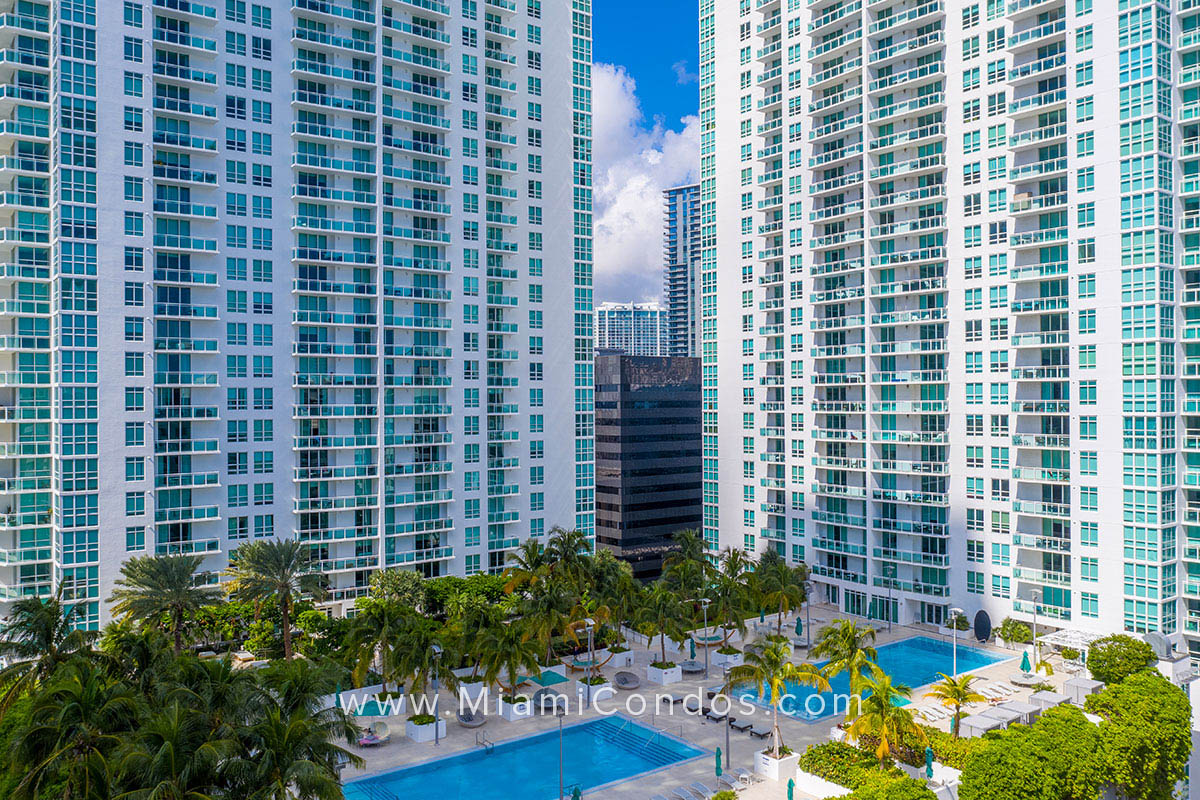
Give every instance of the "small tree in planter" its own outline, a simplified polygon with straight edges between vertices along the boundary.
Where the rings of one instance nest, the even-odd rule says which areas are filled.
[[[890,677],[877,666],[873,666],[871,677],[862,679],[861,690],[865,693],[851,709],[858,713],[847,731],[850,737],[857,740],[866,735],[877,743],[875,754],[879,761],[880,768],[884,769],[894,749],[907,739],[925,743],[926,737],[922,728],[915,723],[911,711],[897,704],[898,699],[911,697],[911,688],[902,684],[893,684]]]
[[[1032,642],[1032,633],[1028,625],[1020,621],[1010,617],[1006,617],[1001,623],[996,632],[996,636],[1007,643],[1014,644],[1022,644]]]
[[[680,641],[687,635],[683,628],[684,616],[683,604],[676,593],[661,582],[654,584],[644,599],[644,603],[637,611],[635,618],[660,637],[660,659],[654,665],[664,665],[656,668],[673,668],[676,664],[668,659],[666,653],[666,639],[669,635],[673,640]]]
[[[760,699],[767,698],[772,709],[772,746],[766,755],[777,760],[792,754],[791,750],[784,745],[778,723],[780,705],[787,690],[787,682],[791,681],[813,687],[823,692],[831,691],[829,682],[819,669],[808,663],[797,665],[790,661],[792,647],[786,643],[771,643],[745,655],[746,663],[732,668],[728,674],[727,682],[722,691],[730,696],[736,684],[749,681],[756,685]]]
[[[962,706],[977,702],[984,702],[988,698],[973,689],[973,685],[977,678],[969,674],[956,677],[950,676],[944,673],[939,673],[942,677],[941,681],[933,685],[925,697],[938,699],[942,705],[953,710],[952,725],[954,738],[959,738],[959,721],[963,715]]]
[[[502,699],[513,703],[516,697],[521,671],[540,673],[537,648],[524,632],[518,621],[500,624],[486,631],[480,646],[484,669],[484,678],[488,685],[497,684],[502,689]],[[503,670],[510,684],[505,687],[498,679]]]

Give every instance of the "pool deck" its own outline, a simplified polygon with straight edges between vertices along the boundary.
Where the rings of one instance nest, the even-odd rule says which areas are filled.
[[[755,754],[770,742],[729,729],[729,749],[726,745],[726,726],[683,712],[679,706],[669,715],[667,702],[660,705],[661,713],[655,713],[653,695],[660,693],[693,695],[721,684],[721,668],[711,668],[709,680],[685,677],[684,681],[663,687],[645,681],[645,666],[658,658],[657,652],[635,647],[633,672],[643,678],[642,687],[631,692],[619,691],[604,705],[704,749],[704,756],[584,794],[614,800],[646,800],[655,794],[666,794],[679,785],[699,781],[715,789],[714,771],[715,751],[719,746],[733,766],[753,770]],[[558,728],[558,719],[552,715],[541,715],[512,723],[490,714],[483,728],[471,730],[459,726],[453,717],[454,697],[443,690],[439,701],[447,718],[447,735],[439,745],[412,742],[404,736],[403,717],[394,718],[391,743],[371,749],[353,748],[367,761],[364,769],[347,768],[343,775],[345,781],[376,775],[437,758],[450,756],[476,748],[476,732],[486,733],[488,740],[498,743]],[[829,741],[837,716],[809,723],[780,714],[779,720],[784,743],[800,753],[810,744]],[[919,636],[949,640],[946,634],[929,626],[897,626],[889,633],[885,623],[873,622],[878,628],[876,645]],[[786,798],[786,782],[762,781],[738,794],[748,800]],[[1000,662],[975,671],[983,684],[1005,680],[1018,670],[1012,661]],[[555,687],[571,698],[570,711],[565,721],[569,724],[602,716],[596,709],[579,712],[575,702],[575,681]],[[851,618],[830,606],[814,605],[811,611],[813,628],[817,629],[834,619]],[[642,693],[648,701],[644,713],[637,714],[626,708],[625,697]],[[1019,658],[1021,651],[1006,651],[973,642],[968,631],[960,634],[960,643]],[[758,707],[749,715],[755,724],[770,724],[771,711]],[[929,705],[935,701],[925,700],[919,687],[914,687],[913,707]],[[1059,687],[1067,677],[1055,662],[1056,674],[1046,680]],[[784,632],[791,635],[795,614],[784,623]],[[748,638],[753,639],[756,618],[748,622]],[[794,660],[803,661],[804,648],[798,648]],[[744,709],[736,708],[733,716],[745,719]],[[610,677],[616,670],[607,666],[600,671]],[[1018,698],[1028,697],[1029,691],[1023,689]],[[764,632],[772,618],[768,615]],[[945,721],[938,726],[948,730]]]

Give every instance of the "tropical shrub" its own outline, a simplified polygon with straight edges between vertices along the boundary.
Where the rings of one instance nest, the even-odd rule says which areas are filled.
[[[1023,622],[1010,617],[1006,617],[995,631],[996,635],[1008,642],[1015,643],[1028,643],[1033,641],[1031,628]]]
[[[415,714],[408,717],[408,721],[418,726],[421,726],[433,724],[436,720],[435,716],[431,714]]]
[[[924,781],[908,777],[890,780],[886,783],[869,785],[859,789],[844,797],[843,800],[936,800],[937,795],[925,785]]]
[[[810,746],[799,758],[798,767],[803,771],[852,790],[851,799],[861,800],[931,800],[933,793],[914,793],[915,788],[904,784],[913,781],[899,768],[891,764],[881,770],[873,752],[842,742],[827,742]],[[914,782],[918,788],[925,789],[921,783]]]
[[[1104,718],[1099,728],[1102,745],[1102,759],[1108,776],[1129,800],[1153,800],[1170,797],[1176,783],[1183,779],[1191,750],[1190,705],[1186,694],[1155,671],[1145,671],[1130,676],[1086,700],[1086,709]]]
[[[969,757],[963,772],[958,800],[1097,800],[1104,775],[1101,760],[1101,737],[1099,729],[1085,718],[1082,711],[1071,705],[1047,709],[1032,726],[1017,725],[985,737],[983,746]]]
[[[1156,660],[1153,650],[1148,643],[1124,634],[1114,634],[1092,641],[1087,658],[1087,666],[1093,678],[1109,685],[1119,683],[1134,674],[1150,669]]]
[[[1060,652],[1061,657],[1066,661],[1076,661],[1080,656],[1080,651],[1076,649],[1067,647],[1069,648],[1063,648]]]

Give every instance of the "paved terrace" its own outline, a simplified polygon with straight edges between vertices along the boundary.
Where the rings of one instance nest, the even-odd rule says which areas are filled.
[[[755,754],[770,744],[747,733],[728,730],[730,747],[726,747],[726,726],[683,711],[680,705],[659,704],[656,714],[655,694],[698,695],[723,683],[721,668],[711,667],[709,680],[685,676],[683,681],[663,687],[645,681],[646,666],[658,658],[658,649],[634,648],[634,667],[624,668],[642,678],[641,688],[631,691],[618,691],[602,705],[605,709],[618,708],[622,713],[704,749],[705,754],[692,761],[585,793],[589,796],[617,800],[646,800],[655,794],[667,794],[678,785],[700,781],[715,789],[714,749],[729,754],[729,765],[753,771]],[[551,713],[511,723],[492,713],[483,727],[474,731],[462,727],[454,720],[455,697],[443,690],[438,701],[447,722],[447,734],[438,745],[412,742],[404,734],[404,716],[385,719],[393,730],[389,744],[369,749],[354,748],[367,761],[363,769],[347,768],[342,776],[346,782],[477,748],[476,735],[480,730],[495,744],[558,728],[558,719]],[[811,724],[782,714],[779,719],[784,743],[800,753],[811,744],[827,741],[839,717],[830,717]],[[886,622],[869,622],[877,628],[877,645],[921,635],[950,639],[945,630],[926,625],[894,627],[889,633]],[[568,672],[569,682],[554,686],[570,699],[570,712],[565,721],[568,725],[602,716],[595,708],[580,713],[575,701],[576,679],[586,673]],[[747,800],[778,800],[786,797],[786,782],[761,781],[738,793]],[[1009,660],[976,671],[983,685],[1008,679],[1018,668]],[[812,605],[812,629],[817,630],[833,619],[852,618],[829,605]],[[626,711],[625,698],[640,693],[646,698],[646,712],[638,714]],[[770,725],[771,712],[757,707],[751,716],[755,724]],[[1067,676],[1055,661],[1056,674],[1045,680],[1059,688]],[[922,687],[914,687],[913,707],[935,704],[923,698]],[[754,640],[757,617],[748,621],[747,640]],[[959,634],[960,644],[977,646],[967,631]],[[774,632],[773,616],[768,615],[761,634]],[[795,619],[794,614],[784,622],[784,634],[791,634]],[[607,665],[599,671],[609,678],[618,670]],[[794,661],[804,660],[805,648],[796,648]],[[1024,700],[1031,692],[1025,688],[1013,697]],[[733,716],[745,719],[744,708],[737,706]],[[968,713],[983,709],[987,703],[968,708]],[[1018,658],[1020,651],[1003,651],[987,647],[996,652],[1006,652]],[[361,722],[367,725],[378,718],[360,717]],[[697,659],[703,663],[703,648],[697,648]],[[732,643],[739,647],[744,643],[736,635]],[[686,652],[672,656],[677,660],[688,657]],[[937,726],[949,730],[945,720]],[[807,797],[797,790],[796,798]]]

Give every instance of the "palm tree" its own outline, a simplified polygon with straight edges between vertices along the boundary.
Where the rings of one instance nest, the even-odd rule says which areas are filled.
[[[861,694],[857,687],[864,678],[870,675],[878,655],[873,644],[875,640],[875,630],[869,627],[861,627],[850,620],[838,620],[821,629],[811,653],[813,658],[827,658],[828,662],[824,669],[827,676],[832,677],[844,672],[849,674],[851,694]]]
[[[484,633],[480,647],[484,671],[484,679],[488,685],[496,683],[506,695],[516,698],[520,675],[523,671],[541,675],[541,669],[538,660],[538,651],[522,630],[519,623],[515,622],[501,623]],[[507,688],[498,681],[502,671],[510,682]]]
[[[808,663],[797,665],[790,660],[792,650],[790,644],[783,642],[768,642],[762,647],[749,650],[745,655],[745,663],[730,669],[723,691],[728,695],[738,683],[751,682],[756,685],[759,698],[767,698],[773,713],[772,736],[772,756],[780,759],[785,753],[778,721],[781,702],[788,691],[788,682],[806,685],[823,692],[831,691],[830,683],[820,670]]]
[[[172,800],[211,800],[213,787],[219,784],[218,769],[223,759],[232,754],[234,743],[229,740],[210,737],[211,732],[202,713],[187,709],[175,702],[138,723],[135,738],[120,750],[118,772],[124,785],[139,787],[117,795],[117,800],[158,800],[163,797]]]
[[[692,529],[684,529],[675,533],[674,540],[680,548],[668,554],[664,560],[664,578],[674,584],[684,596],[693,597],[707,584],[712,567],[707,558],[703,539],[700,533]]]
[[[556,633],[565,629],[568,622],[568,612],[571,607],[572,598],[563,585],[556,580],[540,581],[521,605],[521,616],[525,624],[525,637],[538,641],[544,647],[546,656],[545,664],[549,665],[553,659],[553,638]]]
[[[591,545],[586,535],[579,530],[567,530],[555,525],[548,535],[545,557],[550,571],[561,578],[569,585],[577,590],[582,589],[584,581],[587,576],[587,554],[591,552]]]
[[[0,717],[19,698],[47,679],[63,664],[89,651],[98,633],[81,629],[84,605],[63,603],[61,590],[52,598],[25,597],[14,603],[7,620],[0,627],[0,655],[10,664],[0,671]]]
[[[506,578],[505,591],[509,593],[520,591],[538,582],[546,573],[548,563],[544,548],[537,539],[531,537],[522,542],[515,550],[509,551],[506,558],[508,564],[502,576]]]
[[[25,774],[13,792],[13,800],[31,800],[44,796],[43,792],[62,779],[61,796],[66,800],[107,800],[115,794],[114,770],[110,761],[125,735],[136,725],[137,705],[128,688],[107,678],[98,666],[84,660],[66,667],[66,672],[35,697],[29,724],[18,738],[12,755],[18,769]]]
[[[749,605],[748,576],[750,572],[750,563],[742,549],[727,547],[721,554],[719,559],[720,567],[715,577],[712,593],[715,607],[713,618],[723,620],[726,631],[736,630],[744,635],[745,631],[745,616]]]
[[[857,714],[847,732],[856,742],[865,736],[878,742],[875,752],[882,769],[885,765],[887,758],[906,737],[911,737],[922,743],[927,741],[924,731],[914,720],[911,711],[897,704],[898,699],[911,697],[911,689],[903,684],[894,684],[889,676],[875,665],[870,677],[863,677],[862,682],[863,694],[859,695]]]
[[[267,706],[256,717],[255,721],[242,733],[241,754],[226,766],[225,773],[235,789],[229,796],[250,800],[342,800],[343,792],[337,766],[341,760],[360,767],[364,762],[361,758],[334,743],[334,736],[341,738],[343,725],[323,712],[315,715],[301,711]]]
[[[423,693],[432,680],[444,680],[449,687],[457,679],[451,670],[457,660],[444,651],[449,644],[436,623],[423,617],[409,617],[398,639],[397,673],[410,681],[412,692]],[[442,657],[437,657],[435,648],[442,648]]]
[[[168,620],[168,628],[173,637],[175,656],[182,652],[183,634],[186,618],[202,607],[216,603],[220,596],[220,590],[217,586],[196,585],[195,575],[203,560],[201,556],[179,555],[133,557],[121,566],[121,574],[109,599],[114,614],[143,622],[156,621],[165,616]]]
[[[959,738],[959,721],[963,715],[962,707],[973,703],[986,701],[986,697],[973,689],[973,685],[977,679],[974,675],[966,674],[956,677],[943,673],[939,673],[942,677],[941,681],[933,685],[925,697],[938,699],[944,707],[953,708],[952,726],[954,738]]]
[[[649,626],[660,637],[661,656],[660,663],[667,663],[665,643],[668,636],[677,641],[682,641],[686,635],[684,624],[685,617],[683,604],[676,593],[663,582],[654,583],[644,598],[643,605],[635,612],[635,620],[640,624]]]
[[[363,684],[367,672],[373,665],[377,665],[384,694],[388,689],[388,683],[398,674],[398,663],[399,641],[407,627],[410,610],[395,603],[383,601],[360,601],[353,626],[344,646],[354,654],[353,680],[358,687]]]
[[[232,598],[259,604],[275,599],[279,604],[283,634],[284,659],[292,658],[291,612],[296,598],[305,594],[320,595],[323,591],[323,576],[313,570],[311,552],[307,546],[295,540],[261,540],[241,545],[235,550],[226,573],[230,579],[226,588]]]
[[[763,603],[767,606],[777,609],[777,635],[782,635],[783,616],[799,605],[804,601],[804,583],[806,576],[803,566],[791,567],[782,559],[765,559],[754,572],[758,577]]]

